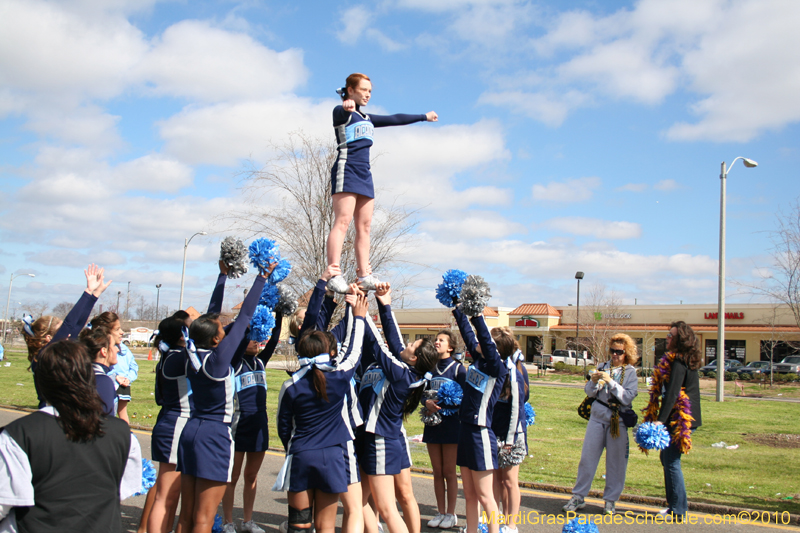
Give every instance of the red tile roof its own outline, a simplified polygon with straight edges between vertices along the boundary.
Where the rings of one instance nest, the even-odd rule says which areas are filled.
[[[509,313],[510,316],[523,316],[527,315],[538,316],[548,316],[559,317],[561,316],[561,312],[550,305],[545,303],[539,304],[523,304],[518,307]]]
[[[191,306],[185,310],[192,320],[194,320],[201,316],[201,313],[196,310],[193,306]]]
[[[725,331],[742,332],[763,332],[788,333],[800,333],[800,329],[796,326],[770,326],[769,324],[744,326],[725,323]],[[637,330],[652,331],[669,331],[669,325],[618,323],[609,328],[620,331],[633,331]],[[694,331],[699,332],[717,332],[717,324],[690,324]],[[575,323],[570,324],[561,324],[549,327],[552,330],[556,330],[575,331]],[[583,326],[579,329],[585,329]]]

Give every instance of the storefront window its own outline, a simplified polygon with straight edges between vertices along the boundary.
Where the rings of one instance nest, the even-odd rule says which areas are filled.
[[[736,359],[737,360],[744,364],[746,359],[746,340],[741,340],[725,339],[725,356],[726,360]],[[706,365],[717,357],[717,339],[706,339],[705,349]]]

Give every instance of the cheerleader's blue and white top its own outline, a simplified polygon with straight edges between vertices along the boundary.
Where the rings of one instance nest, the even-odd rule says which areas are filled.
[[[350,390],[352,377],[359,360],[364,332],[365,323],[363,317],[356,317],[352,322],[352,341],[336,366],[330,365],[329,354],[320,354],[322,360],[315,358],[315,362],[301,359],[301,368],[285,381],[279,394],[277,428],[279,436],[286,450],[287,455],[344,444],[354,439],[346,398]],[[325,372],[328,401],[318,397],[314,385],[312,368],[316,365]]]
[[[95,361],[92,365],[95,375],[97,392],[104,404],[104,414],[111,417],[116,416],[118,401],[116,391],[116,380],[107,375],[111,368]]]
[[[508,445],[514,445],[517,434],[524,432],[526,419],[524,406],[525,388],[524,376],[513,363],[513,356],[506,359],[507,375],[511,380],[509,398],[499,398],[495,406],[492,423],[492,430],[498,438]]]
[[[426,114],[419,115],[399,114],[385,116],[364,114],[357,105],[355,111],[349,112],[344,110],[343,106],[339,105],[333,109],[333,124],[336,136],[337,150],[337,158],[331,170],[332,188],[332,194],[347,192],[359,194],[374,199],[374,190],[370,168],[370,148],[373,143],[374,128],[405,125],[428,120]]]
[[[81,330],[85,327],[97,298],[93,295],[84,291],[77,302],[66,316],[59,328],[48,345],[61,340],[68,339],[77,340]],[[47,404],[39,389],[35,379],[34,384],[39,402],[38,408],[41,409]],[[34,375],[38,362],[34,359],[31,363],[31,371]]]
[[[235,389],[236,395],[235,410],[244,413],[253,413],[266,410],[267,385],[265,368],[272,356],[278,343],[282,326],[282,317],[281,313],[276,313],[275,324],[265,348],[256,355],[252,356],[243,355],[235,369]]]
[[[156,366],[156,377],[155,394],[156,402],[161,408],[160,416],[168,414],[174,414],[186,418],[190,416],[193,402],[192,391],[186,373],[186,358],[185,347],[170,348],[166,353],[162,353],[161,359]]]
[[[132,384],[138,377],[138,364],[135,360],[134,355],[128,346],[120,343],[119,348],[118,361],[111,369],[108,375],[116,379],[116,376],[121,376],[127,378]]]
[[[230,424],[233,418],[235,385],[232,364],[234,357],[239,350],[261,294],[266,279],[259,275],[255,280],[251,289],[244,301],[238,317],[219,345],[213,349],[197,349],[194,355],[187,349],[187,374],[194,395],[194,408],[191,417]]]
[[[463,389],[463,396],[460,411],[460,418],[461,422],[483,427],[492,427],[492,420],[495,405],[501,393],[505,378],[508,372],[506,367],[500,356],[482,315],[471,318],[471,323],[475,326],[475,332],[470,325],[470,319],[456,307],[453,313],[467,349],[473,357],[473,364],[469,367]],[[479,344],[482,352],[478,351]],[[476,331],[478,336],[476,341]]]
[[[365,431],[387,438],[403,438],[403,408],[412,384],[420,378],[417,372],[400,358],[400,353],[405,349],[400,332],[390,306],[385,306],[378,302],[379,313],[387,343],[384,343],[375,324],[367,316],[367,330],[365,336],[365,344],[371,344],[377,361],[369,366],[363,374],[360,386],[359,401],[365,421]]]

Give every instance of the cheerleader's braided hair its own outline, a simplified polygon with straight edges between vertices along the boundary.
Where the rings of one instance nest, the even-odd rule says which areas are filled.
[[[423,375],[428,372],[432,371],[437,366],[439,359],[439,355],[435,347],[435,343],[428,339],[423,339],[415,349],[414,354],[417,359],[414,368],[419,375]],[[427,385],[417,387],[411,390],[404,403],[403,410],[404,418],[406,418],[417,409],[424,392],[427,388]]]

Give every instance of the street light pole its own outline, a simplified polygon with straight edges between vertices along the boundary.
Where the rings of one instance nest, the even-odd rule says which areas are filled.
[[[129,312],[130,292],[130,287],[131,281],[128,281],[127,284],[126,304],[125,319],[125,320],[129,320]]]
[[[758,165],[755,161],[742,157],[737,157],[732,162],[730,166],[726,168],[726,162],[721,162],[720,185],[720,228],[719,251],[718,306],[718,328],[717,355],[716,360],[717,372],[716,402],[724,402],[725,360],[725,257],[726,223],[726,189],[727,175],[737,160],[741,159],[746,168],[752,168]]]
[[[575,273],[575,278],[577,281],[577,295],[576,318],[576,330],[575,341],[576,363],[577,361],[578,352],[579,346],[578,341],[579,337],[580,305],[580,282],[584,277],[584,273],[580,271]],[[586,362],[584,360],[584,366],[586,366]]]
[[[115,313],[119,315],[120,313],[120,307],[119,309],[120,303],[121,291],[118,291],[117,294],[118,295],[116,309],[115,308]]]
[[[189,238],[185,240],[183,258],[183,263],[181,281],[180,295],[179,302],[179,310],[183,310],[183,305],[184,285],[186,265],[188,245],[195,236],[200,235],[207,235],[207,232],[198,232],[193,235]]]
[[[7,303],[3,325],[3,336],[2,334],[3,344],[6,344],[8,325],[8,321],[10,302],[11,291],[14,279],[23,275],[26,275],[30,277],[35,277],[35,274],[19,274],[15,276],[12,272],[10,277],[10,281],[8,291]]]
[[[160,289],[162,286],[162,284],[158,284],[156,285],[157,291],[157,303],[155,312],[155,316],[156,328],[158,327],[159,319],[159,309],[160,293]]]

